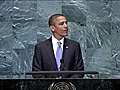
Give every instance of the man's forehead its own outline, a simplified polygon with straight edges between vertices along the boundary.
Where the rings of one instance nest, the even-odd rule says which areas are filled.
[[[56,18],[56,21],[62,22],[66,22],[67,21],[65,17],[61,16],[63,17],[60,17]]]

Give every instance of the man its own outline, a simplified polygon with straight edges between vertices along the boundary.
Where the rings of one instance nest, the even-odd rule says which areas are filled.
[[[55,14],[50,17],[48,22],[49,24],[50,29],[52,32],[52,36],[48,39],[35,45],[35,52],[33,58],[32,71],[64,71],[82,71],[84,70],[84,65],[81,52],[80,46],[78,42],[65,38],[68,34],[68,26],[67,21],[64,15],[60,14]],[[33,75],[33,78],[81,78],[84,76],[82,75],[77,75],[79,74],[73,75],[71,74],[67,75],[63,74],[63,75],[52,74],[50,75]],[[62,56],[59,55],[61,54],[58,54],[60,58],[57,61],[57,50],[58,46],[57,42],[60,42],[60,46],[62,54]],[[63,65],[61,66],[60,60],[62,60]]]

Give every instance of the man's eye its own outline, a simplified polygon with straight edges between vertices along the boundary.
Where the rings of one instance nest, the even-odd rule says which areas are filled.
[[[63,25],[64,23],[65,22],[61,22],[60,25]]]
[[[64,23],[67,25],[67,20],[66,22],[61,22],[60,25],[64,25]]]
[[[68,24],[66,20],[65,24],[66,22],[66,26]]]

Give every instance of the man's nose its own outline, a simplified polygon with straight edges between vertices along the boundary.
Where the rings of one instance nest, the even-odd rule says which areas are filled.
[[[64,23],[64,27],[68,27],[67,23]]]

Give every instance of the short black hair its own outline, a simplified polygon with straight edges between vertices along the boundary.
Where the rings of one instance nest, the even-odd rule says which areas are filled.
[[[48,23],[49,27],[52,25],[54,25],[55,22],[54,21],[57,17],[62,16],[66,17],[62,14],[56,14],[52,15],[49,19]]]

